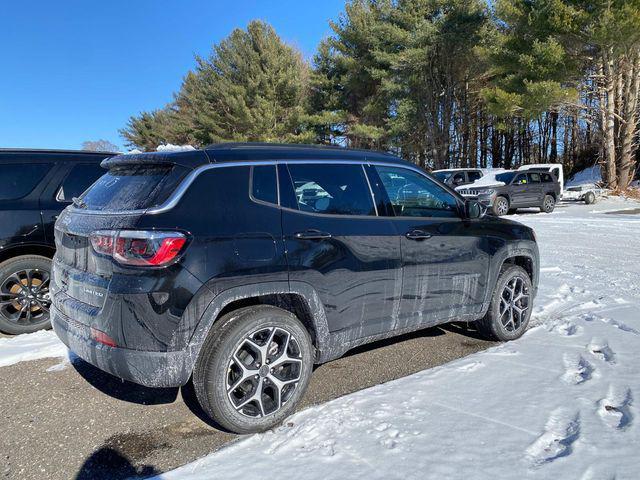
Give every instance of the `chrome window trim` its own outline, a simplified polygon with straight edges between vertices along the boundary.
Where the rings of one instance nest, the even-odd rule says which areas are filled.
[[[313,159],[297,160],[293,159],[267,160],[261,160],[257,161],[249,160],[217,163],[201,165],[187,174],[175,190],[164,203],[159,206],[145,209],[109,211],[91,210],[86,210],[73,207],[73,212],[76,213],[92,215],[138,215],[149,214],[153,215],[167,212],[175,207],[195,180],[202,172],[219,168],[248,167],[255,166],[288,164],[292,163],[297,164],[342,164],[369,165],[402,168],[413,171],[429,179],[428,175],[421,169],[414,165],[372,160],[365,159],[359,160],[341,160]],[[365,171],[365,176],[368,182],[368,177]],[[453,195],[457,200],[462,201],[462,200]]]

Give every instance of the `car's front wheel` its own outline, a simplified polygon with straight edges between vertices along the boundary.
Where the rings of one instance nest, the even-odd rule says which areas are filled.
[[[523,335],[529,323],[532,305],[532,282],[526,271],[520,266],[510,264],[504,266],[498,278],[488,311],[482,319],[476,322],[477,329],[484,337],[495,340],[504,341],[513,340]]]
[[[204,410],[217,424],[230,431],[242,434],[264,431],[279,424],[292,413],[307,387],[313,367],[313,346],[308,332],[296,316],[289,312],[273,306],[260,305],[239,309],[220,318],[205,341],[193,372],[193,383],[198,401]]]
[[[540,208],[542,212],[549,213],[553,212],[555,205],[556,202],[554,197],[550,195],[545,195],[542,206]]]
[[[594,193],[592,192],[586,192],[588,193],[584,196],[584,200],[587,205],[589,205],[595,203],[596,198]]]
[[[16,334],[31,333],[41,329],[50,328],[49,310],[51,303],[49,288],[51,265],[51,259],[38,255],[25,255],[15,257],[0,263],[0,331],[7,334]]]
[[[509,201],[506,197],[498,196],[495,201],[492,207],[493,214],[497,216],[501,216],[506,215],[509,211]]]

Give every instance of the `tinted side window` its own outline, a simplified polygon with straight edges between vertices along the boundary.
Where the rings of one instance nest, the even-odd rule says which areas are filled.
[[[278,203],[276,171],[276,165],[268,165],[264,166],[258,166],[252,167],[252,179],[251,183],[252,187],[252,197],[255,199],[274,204]]]
[[[21,164],[0,164],[0,176],[2,180],[0,183],[0,200],[10,200],[22,198],[31,192],[43,178],[53,165],[49,164],[19,163]]]
[[[407,169],[392,167],[384,167],[376,166],[377,171],[386,190],[395,213],[398,216],[423,217],[458,217],[456,198],[434,182],[416,172]]]
[[[481,172],[475,171],[470,171],[469,173],[468,171],[468,176],[469,182],[474,182],[482,177],[482,176]]]
[[[290,163],[288,167],[293,185],[297,207],[301,211],[307,212],[340,215],[376,215],[374,204],[364,171],[361,165],[319,164],[298,164]]]
[[[56,194],[56,200],[63,202],[71,202],[74,197],[78,197],[96,180],[101,176],[106,173],[106,170],[101,168],[99,164],[78,164],[73,167],[61,185]]]
[[[549,183],[553,182],[553,179],[551,175],[547,173],[542,173],[541,176],[543,182],[545,183]]]
[[[527,175],[525,174],[519,174],[515,179],[513,183],[513,184],[518,185],[523,185],[528,183]]]
[[[540,174],[538,173],[530,173],[528,174],[529,180],[529,182],[534,183],[540,183],[541,179],[540,178]]]

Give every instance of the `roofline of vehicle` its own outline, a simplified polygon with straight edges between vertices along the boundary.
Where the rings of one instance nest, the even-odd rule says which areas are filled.
[[[114,156],[121,154],[118,152],[101,151],[85,150],[59,149],[45,149],[23,148],[0,148],[0,153],[49,153],[72,154],[102,154]]]
[[[401,158],[390,153],[378,150],[350,148],[334,144],[299,144],[259,142],[223,142],[225,143],[211,144],[203,147],[202,150],[206,150],[227,149],[231,150],[236,149],[270,149],[268,148],[279,149],[294,150],[299,149],[303,150],[305,149],[343,151],[356,153],[371,154],[399,159]]]

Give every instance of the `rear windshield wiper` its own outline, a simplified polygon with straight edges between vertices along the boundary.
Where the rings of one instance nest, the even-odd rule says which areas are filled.
[[[77,207],[78,208],[84,209],[87,208],[87,204],[84,201],[77,197],[73,197],[72,200],[73,205]]]

